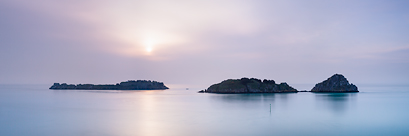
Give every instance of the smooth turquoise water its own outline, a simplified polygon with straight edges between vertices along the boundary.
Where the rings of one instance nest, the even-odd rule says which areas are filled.
[[[359,86],[361,93],[298,93],[276,94],[208,94],[196,93],[196,89],[171,89],[163,91],[87,91],[71,90],[61,91],[48,90],[49,85],[0,85],[0,136],[27,135],[56,136],[90,135],[101,136],[125,136],[130,135],[151,136],[220,136],[235,135],[239,136],[290,135],[349,135],[366,135],[370,136],[379,135],[409,135],[409,86]]]

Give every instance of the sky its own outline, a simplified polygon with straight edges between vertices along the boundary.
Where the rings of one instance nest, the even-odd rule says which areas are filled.
[[[344,0],[340,1],[312,0],[149,0],[0,0],[0,84],[51,84],[55,82],[76,84],[83,83],[103,84],[142,79],[159,81],[167,84],[206,87],[224,80],[251,77],[263,79],[272,79],[278,82],[286,82],[290,84],[314,84],[322,81],[336,73],[342,74],[351,82],[358,85],[363,84],[409,84],[409,7],[409,0]]]

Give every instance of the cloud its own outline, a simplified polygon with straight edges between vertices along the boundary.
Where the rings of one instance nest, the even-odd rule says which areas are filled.
[[[243,0],[169,1],[154,0],[146,1],[123,0],[115,1],[111,0],[97,1],[92,0],[80,1],[63,0],[59,1],[47,0],[24,1],[20,0],[0,1],[0,29],[1,63],[6,65],[0,69],[5,77],[1,80],[25,75],[34,79],[39,76],[46,75],[47,81],[68,78],[73,81],[80,80],[81,75],[89,75],[84,80],[111,80],[131,77],[163,79],[176,83],[198,78],[206,82],[244,76],[252,77],[277,78],[306,82],[311,80],[298,76],[309,77],[318,74],[327,76],[337,72],[351,73],[368,72],[368,68],[378,67],[372,73],[386,72],[392,74],[400,70],[389,70],[407,65],[406,53],[409,33],[408,22],[408,12],[403,1],[345,1],[341,2],[331,1],[247,1]],[[110,72],[118,74],[110,74],[108,78],[95,78]],[[392,60],[399,64],[383,65]],[[153,51],[147,53],[148,48]]]
[[[181,45],[197,46],[199,37],[204,33],[209,32],[215,32],[233,35],[248,35],[257,30],[258,23],[252,12],[252,4],[247,1],[233,1],[229,0],[219,1],[163,1],[159,0],[149,1],[132,1],[128,0],[112,1],[54,1],[44,0],[33,3],[24,3],[20,1],[14,2],[23,5],[27,8],[58,18],[68,18],[93,28],[95,29],[85,33],[87,38],[114,42],[116,45],[99,47],[105,50],[128,56],[136,56],[142,57],[148,54],[144,52],[146,47],[144,43],[148,40],[152,40],[156,43],[152,49],[156,52],[160,52],[161,49],[178,48],[180,49],[159,53],[161,54],[171,53],[178,54],[192,48],[194,52],[194,47],[181,47]]]

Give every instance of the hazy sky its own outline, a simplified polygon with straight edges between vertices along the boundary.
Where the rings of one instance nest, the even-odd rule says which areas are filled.
[[[315,84],[336,73],[340,73],[347,77],[351,83],[359,84],[409,84],[409,1],[383,0],[350,0],[333,1],[323,0],[276,1],[271,0],[140,0],[0,0],[0,83],[51,84],[55,82],[80,83],[114,83],[131,79],[144,79],[161,81],[167,84],[194,84],[207,86],[229,78],[251,77],[272,79],[279,82]]]

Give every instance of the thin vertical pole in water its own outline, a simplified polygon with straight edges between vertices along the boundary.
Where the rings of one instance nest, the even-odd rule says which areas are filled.
[[[270,114],[271,112],[271,103],[270,105]]]

